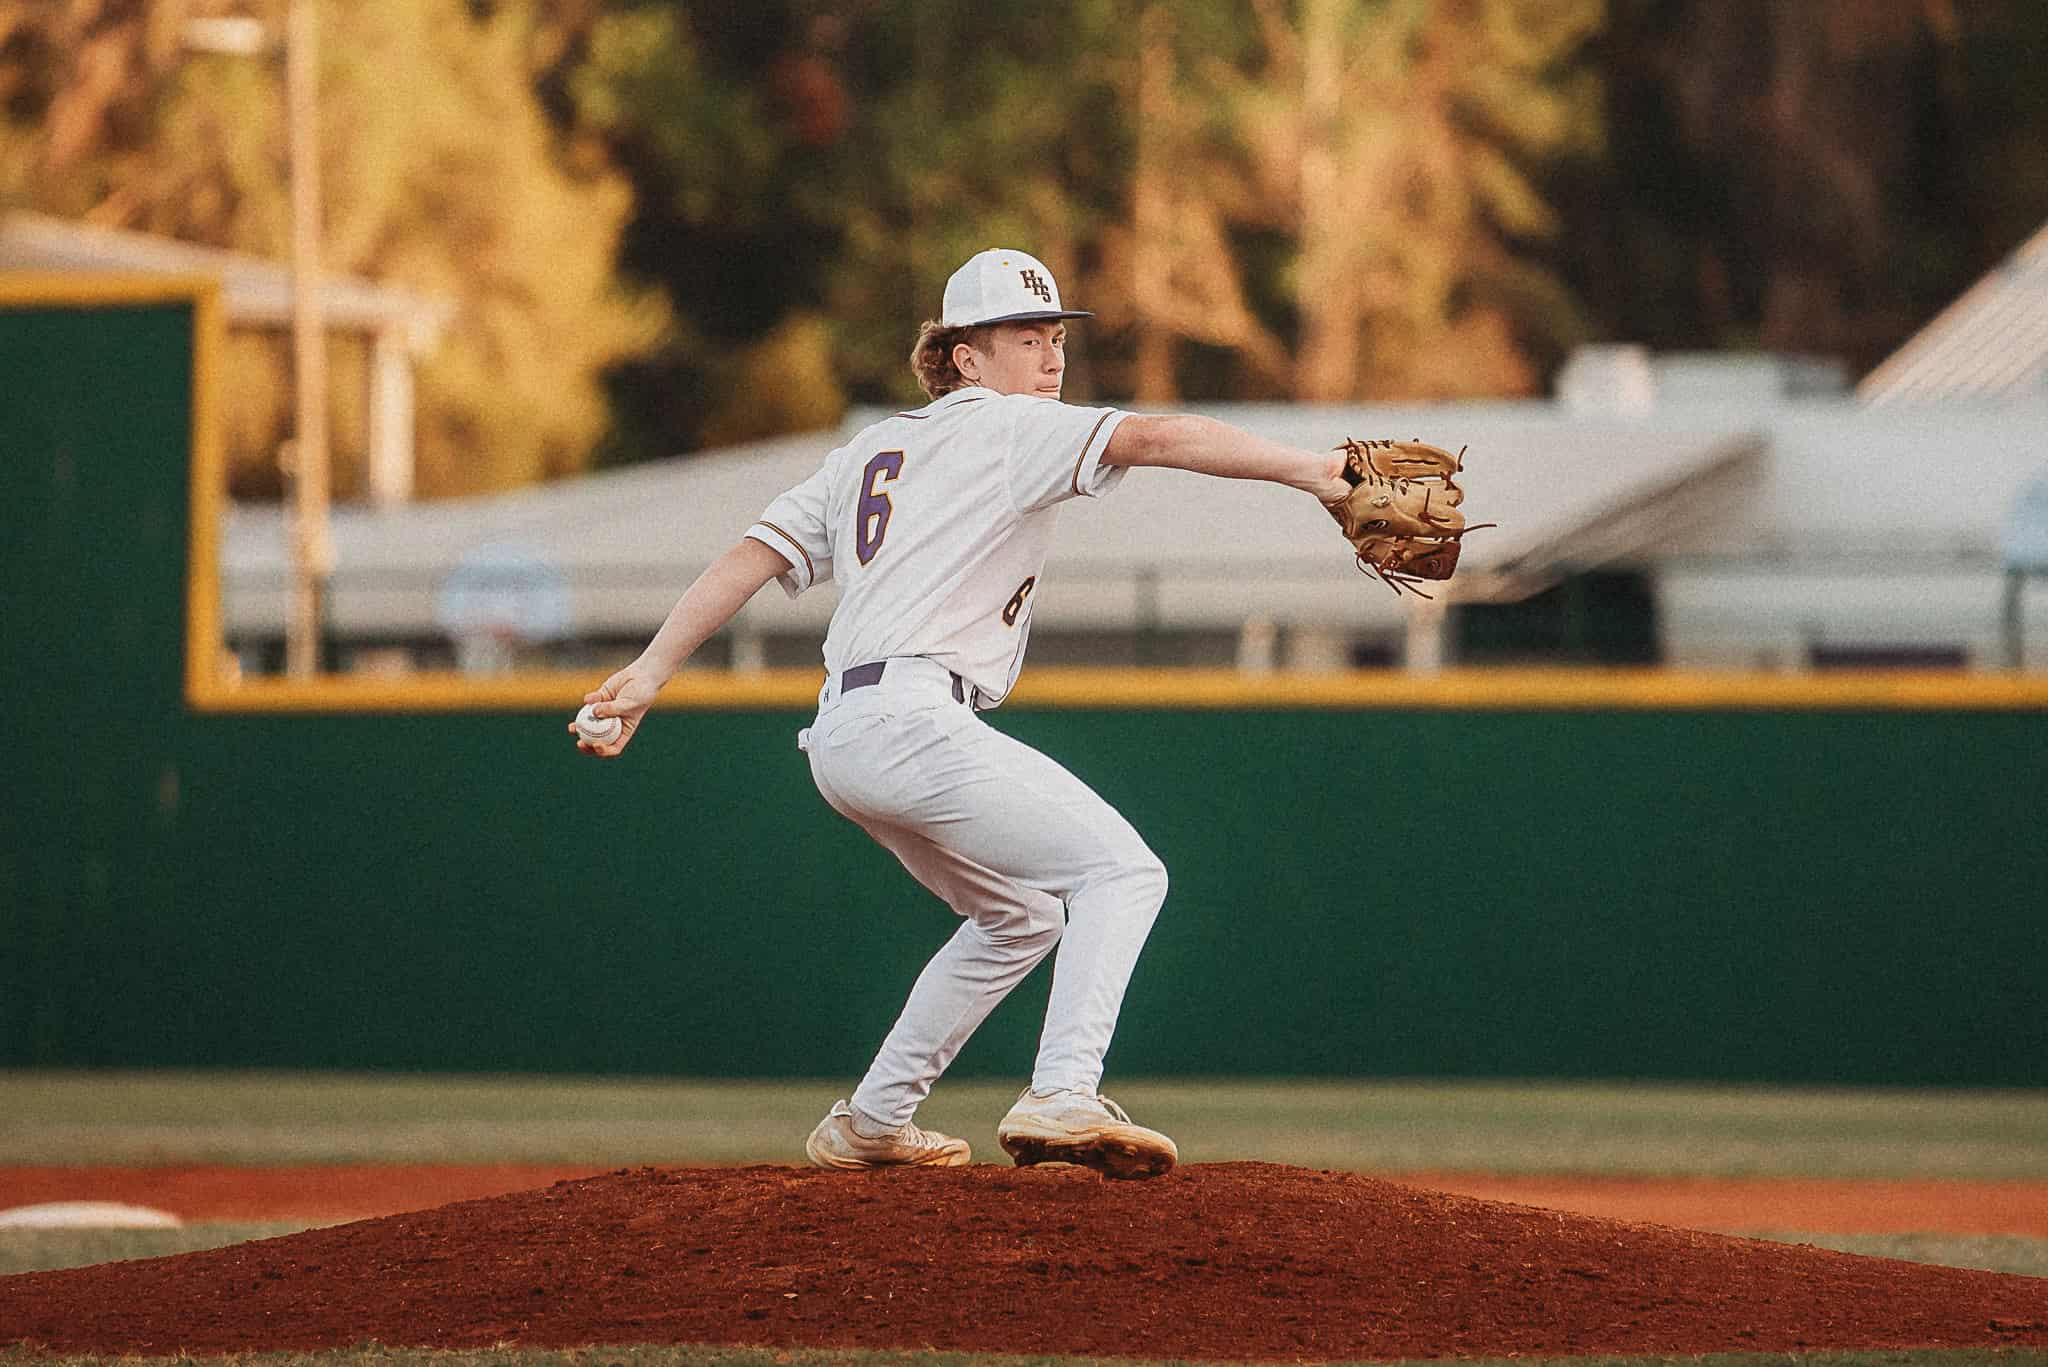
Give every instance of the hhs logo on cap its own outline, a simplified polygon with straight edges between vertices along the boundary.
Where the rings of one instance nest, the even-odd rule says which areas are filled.
[[[1034,321],[1093,316],[1087,311],[1063,309],[1054,275],[1043,263],[1023,252],[991,248],[975,255],[949,278],[944,294],[941,325],[948,327],[974,326],[1006,322]]]

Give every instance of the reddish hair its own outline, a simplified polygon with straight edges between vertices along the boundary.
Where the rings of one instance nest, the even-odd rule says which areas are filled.
[[[971,384],[960,372],[954,360],[954,348],[963,343],[984,351],[988,326],[947,327],[936,321],[928,320],[921,324],[909,359],[911,368],[921,387],[930,398],[935,399]]]

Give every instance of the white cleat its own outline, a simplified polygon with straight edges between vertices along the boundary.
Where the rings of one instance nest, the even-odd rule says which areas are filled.
[[[1095,1094],[1066,1090],[1039,1095],[1027,1088],[997,1127],[998,1142],[1020,1167],[1056,1161],[1087,1166],[1115,1179],[1152,1178],[1170,1171],[1178,1161],[1177,1147],[1167,1135],[1130,1122],[1128,1115],[1115,1102]]]
[[[967,1141],[924,1129],[910,1123],[875,1138],[856,1131],[849,1102],[841,1098],[818,1124],[806,1141],[806,1155],[815,1166],[832,1169],[857,1170],[894,1166],[962,1166],[970,1162],[971,1150]]]

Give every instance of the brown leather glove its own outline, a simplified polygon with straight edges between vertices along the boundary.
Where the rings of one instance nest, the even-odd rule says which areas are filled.
[[[1467,524],[1460,506],[1465,496],[1452,477],[1462,470],[1462,451],[1456,454],[1421,441],[1347,440],[1340,449],[1346,454],[1344,477],[1353,487],[1347,496],[1325,504],[1353,546],[1361,569],[1376,573],[1395,593],[1408,592],[1427,597],[1416,585],[1423,580],[1448,580],[1456,568],[1464,533],[1496,524]]]

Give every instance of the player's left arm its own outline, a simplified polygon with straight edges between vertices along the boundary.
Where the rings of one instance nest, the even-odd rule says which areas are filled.
[[[1200,416],[1129,414],[1117,425],[1101,458],[1103,464],[1123,466],[1163,466],[1224,478],[1265,480],[1300,489],[1326,502],[1343,498],[1351,487],[1342,477],[1344,458],[1342,451],[1316,452],[1277,443],[1222,422]]]
[[[640,656],[583,698],[598,718],[617,716],[624,722],[621,734],[610,742],[594,743],[579,738],[578,749],[608,758],[622,752],[658,693],[703,642],[727,624],[740,608],[770,581],[791,571],[791,562],[779,552],[750,537],[724,553],[688,587]]]

